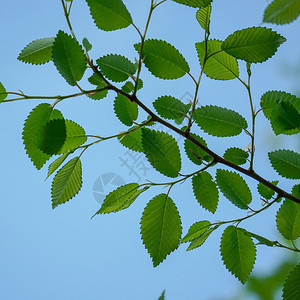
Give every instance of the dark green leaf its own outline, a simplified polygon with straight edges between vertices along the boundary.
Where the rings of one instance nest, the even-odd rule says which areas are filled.
[[[221,50],[222,41],[218,40],[208,40],[206,46],[205,43],[206,42],[196,43],[196,48],[198,55],[200,63],[203,66],[205,59],[204,73],[209,77],[213,79],[222,80],[227,80],[234,79],[239,76],[239,70],[238,66],[237,59]]]
[[[264,13],[263,22],[278,24],[285,24],[289,23],[293,21],[299,16],[300,12],[300,1],[298,0],[275,0],[269,4]]]
[[[141,128],[139,128],[135,130],[122,136],[118,137],[120,143],[124,146],[134,151],[141,152],[143,152],[142,139],[142,133]],[[134,127],[130,129],[137,128],[135,127]]]
[[[81,188],[82,184],[82,171],[81,162],[79,158],[80,157],[76,157],[71,160],[59,170],[53,180],[51,189],[52,201],[52,208],[54,208],[61,204],[65,203],[72,198],[78,193]]]
[[[259,193],[264,199],[268,200],[272,198],[274,196],[275,192],[276,191],[274,191],[261,183],[258,183],[257,188],[257,189]],[[277,185],[279,181],[272,181],[271,183],[275,185]]]
[[[51,38],[44,38],[35,40],[28,44],[21,52],[18,57],[18,61],[19,60],[26,63],[36,64],[34,65],[44,64],[48,62],[52,59],[52,48],[55,38],[53,37],[49,37]]]
[[[90,43],[87,38],[83,38],[82,43],[84,48],[86,52],[88,52],[92,49],[92,45]]]
[[[128,27],[132,22],[131,16],[123,2],[120,0],[87,0],[90,10],[90,12],[94,20],[97,27],[105,31],[111,31]]]
[[[180,151],[177,143],[173,137],[167,133],[148,129],[149,128],[142,128],[142,143],[145,155],[151,164],[156,170],[165,175],[169,177],[177,177],[179,172],[181,168],[181,160]]]
[[[118,94],[114,102],[114,111],[119,120],[124,124],[128,126],[131,126],[138,116],[138,107],[136,103],[135,102],[131,102],[129,99],[124,96],[120,94]]]
[[[248,209],[248,204],[250,204],[252,200],[251,192],[247,184],[243,178],[239,174],[225,170],[219,169],[218,168],[216,176],[217,184],[219,188],[225,197],[238,207],[242,209]]]
[[[88,79],[88,80],[92,85],[99,86],[99,85],[104,86],[106,85],[102,77],[97,73],[93,73]]]
[[[275,150],[277,151],[269,152],[268,155],[269,159],[273,168],[282,176],[286,178],[293,179],[300,179],[300,154],[296,152],[289,150]]]
[[[183,76],[190,71],[189,66],[185,59],[179,51],[172,45],[162,40],[150,39],[145,41],[143,48],[142,55],[145,65],[153,75],[159,78],[164,79],[175,79],[179,78]],[[134,45],[136,51],[140,52],[140,43]]]
[[[84,51],[77,41],[72,37],[60,30],[57,35],[53,44],[52,54],[52,58],[54,63],[56,67],[59,72],[71,86],[75,86],[77,81],[81,80],[82,77],[86,69],[86,64]]]
[[[172,0],[175,2],[186,5],[192,7],[197,7],[199,8],[204,7],[208,5],[213,1],[211,0]]]
[[[215,136],[224,137],[229,136],[233,136],[237,135],[241,133],[243,128],[247,128],[247,123],[245,119],[239,114],[235,111],[220,107],[211,105],[209,106],[203,106],[195,110],[194,117],[196,122],[201,128],[203,130],[209,134]]]
[[[2,83],[0,81],[0,103],[4,100],[6,99],[7,95],[6,90]]]
[[[240,165],[245,164],[249,155],[249,153],[244,151],[244,150],[234,147],[230,148],[228,148],[225,152],[223,156],[224,158],[225,159],[235,164]]]
[[[222,45],[222,49],[227,53],[235,57],[246,61],[252,63],[264,62],[275,54],[278,48],[282,43],[286,41],[284,37],[272,30],[267,28],[261,27],[253,27],[236,31],[232,34],[226,38]]]
[[[201,206],[209,211],[213,213],[215,213],[215,212],[217,208],[219,198],[219,194],[216,183],[213,180],[212,176],[207,172],[202,172],[202,173],[195,175],[192,179],[193,187],[193,191],[196,198]]]
[[[244,284],[252,270],[255,262],[256,256],[256,249],[251,237],[247,236],[242,229],[238,228],[234,226],[228,226],[224,231],[222,236],[220,249],[223,261],[227,269]]]
[[[208,30],[209,29],[210,19],[212,7],[211,5],[208,5],[204,7],[199,9],[196,14],[196,18],[200,25],[204,30]]]
[[[283,286],[283,300],[295,300],[300,298],[300,284],[299,286],[300,278],[300,264],[298,264],[289,272]]]
[[[158,299],[159,300],[165,300],[165,290],[164,290],[161,295]]]
[[[188,232],[184,237],[181,242],[183,243],[190,242],[196,239],[201,236],[211,227],[211,223],[210,222],[205,220],[206,221],[200,221],[195,223],[189,228]]]
[[[154,267],[160,264],[166,257],[166,256],[179,247],[182,230],[180,215],[172,199],[165,194],[159,194],[150,201],[148,203],[144,210],[141,220],[141,233],[143,242],[152,259]]]
[[[244,229],[241,229],[246,235],[252,238],[255,238],[259,243],[257,244],[261,244],[271,247],[275,246],[278,242],[274,241],[271,241],[263,237],[248,231]]]

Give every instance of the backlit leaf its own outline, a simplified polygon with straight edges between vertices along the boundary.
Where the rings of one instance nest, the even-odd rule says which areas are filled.
[[[81,162],[79,158],[80,157],[76,157],[71,160],[59,170],[53,180],[51,189],[52,201],[52,208],[54,208],[61,204],[62,204],[68,201],[72,198],[78,193],[81,188],[82,184],[82,171]]]
[[[207,40],[207,50],[205,64],[204,69],[204,73],[209,77],[213,79],[222,80],[227,80],[234,79],[239,76],[239,70],[238,66],[237,59],[221,50],[222,41],[218,40]],[[196,43],[196,48],[198,55],[199,60],[202,67],[204,62],[205,56],[205,41],[200,43]]]
[[[59,72],[71,86],[75,86],[77,81],[81,80],[82,77],[86,69],[86,64],[84,51],[77,41],[72,37],[60,30],[57,35],[53,44],[52,54],[52,58],[54,63],[56,67]]]
[[[179,246],[182,231],[180,215],[172,199],[165,194],[160,194],[150,200],[144,210],[141,220],[141,233],[143,242],[152,259],[154,267],[158,265],[173,251]]]
[[[142,128],[142,143],[145,155],[151,164],[156,170],[165,175],[169,177],[177,177],[179,172],[181,168],[181,160],[180,151],[177,143],[175,139],[170,135],[164,132],[157,131],[148,129],[149,128]]]
[[[188,232],[184,237],[181,242],[183,243],[190,242],[196,239],[202,235],[211,227],[211,223],[210,222],[205,220],[206,221],[200,221],[195,223],[189,228]]]
[[[263,237],[248,231],[244,229],[241,229],[246,235],[252,238],[255,238],[258,242],[258,244],[262,244],[267,246],[272,247],[278,244],[278,242],[276,241],[271,241]]]
[[[247,184],[243,178],[239,174],[230,171],[219,169],[218,168],[216,176],[217,184],[219,188],[225,197],[238,207],[242,209],[248,209],[248,205],[252,202],[252,198],[251,192]]]
[[[272,30],[267,28],[261,27],[253,27],[236,31],[232,34],[226,38],[222,45],[222,49],[227,53],[239,59],[245,60],[250,63],[259,63],[265,61],[274,55],[278,48],[282,43],[286,41],[284,37]]]
[[[300,298],[300,284],[299,286],[300,278],[300,264],[298,264],[289,272],[283,286],[283,300],[295,300]]]
[[[275,192],[276,191],[274,191],[261,183],[258,183],[257,188],[257,189],[259,193],[264,199],[268,200],[272,198],[274,196]],[[275,185],[277,185],[279,181],[272,181],[271,183]]]
[[[139,152],[143,152],[142,139],[142,132],[141,128],[139,128],[135,130],[122,136],[118,137],[119,142],[124,146],[130,149],[131,150]],[[131,128],[132,129],[135,127]]]
[[[278,24],[285,24],[289,23],[293,21],[299,16],[300,12],[300,1],[298,0],[274,0],[269,4],[264,13],[263,22]]]
[[[199,9],[196,14],[196,18],[200,25],[204,30],[207,30],[209,27],[211,13],[212,7],[211,5],[208,5],[204,7]]]
[[[49,165],[48,170],[47,178],[57,170],[70,154],[74,152],[72,151],[68,152],[67,152],[58,157],[58,158]]]
[[[124,124],[128,126],[131,126],[138,116],[138,107],[136,103],[135,102],[131,102],[129,99],[124,96],[120,94],[118,94],[115,99],[114,104],[114,111],[119,120]]]
[[[44,38],[35,40],[28,44],[21,52],[18,57],[18,61],[19,60],[26,63],[36,64],[34,65],[44,64],[48,62],[52,59],[52,49],[55,38],[56,37],[52,37],[48,38]]]
[[[204,7],[208,5],[213,1],[211,0],[172,0],[175,2],[186,5],[192,7],[200,7],[198,8]]]
[[[289,150],[275,150],[277,151],[269,152],[268,155],[269,159],[273,168],[282,176],[286,178],[293,179],[300,179],[300,154],[296,152]]]
[[[249,155],[249,153],[239,148],[233,147],[226,149],[226,150],[223,156],[224,158],[225,159],[235,164],[240,165],[245,164]]]
[[[195,175],[192,179],[193,187],[193,191],[196,198],[201,206],[209,211],[213,213],[215,213],[215,212],[217,208],[219,198],[219,194],[216,183],[213,180],[212,176],[207,172],[202,172],[202,173]]]
[[[191,242],[186,251],[189,251],[199,247],[203,245],[203,244],[214,230],[219,227],[217,226],[213,226],[215,227],[210,228],[206,231],[200,236],[192,241]]]
[[[239,114],[235,111],[220,107],[216,106],[208,105],[210,106],[203,106],[196,109],[194,113],[194,117],[196,122],[201,128],[203,130],[209,134],[215,136],[223,137],[230,136],[234,136],[239,134],[242,132],[243,128],[247,128],[247,123],[245,119]]]
[[[251,237],[247,236],[243,231],[243,230],[234,226],[228,226],[224,231],[221,240],[221,244],[220,248],[222,259],[227,269],[244,284],[252,270],[255,262],[256,256],[256,249]]]
[[[179,51],[172,45],[162,40],[150,39],[145,41],[143,48],[142,55],[145,65],[152,74],[157,77],[163,79],[175,79],[179,78],[183,76],[190,71],[189,66],[185,59]],[[134,45],[136,51],[140,52],[140,43]]]
[[[87,0],[90,10],[90,12],[94,20],[97,27],[105,31],[111,31],[120,29],[128,27],[132,23],[132,19],[130,14],[123,2],[120,0]]]
[[[7,95],[6,90],[2,83],[0,81],[0,103],[4,100],[6,99]]]

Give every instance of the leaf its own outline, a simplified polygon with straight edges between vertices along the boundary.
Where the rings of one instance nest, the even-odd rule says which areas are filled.
[[[222,41],[218,40],[208,40],[206,46],[205,43],[206,42],[196,43],[196,48],[201,66],[203,66],[205,60],[204,72],[207,76],[213,79],[220,80],[227,80],[234,79],[239,76],[239,69],[237,59],[221,50]]]
[[[56,37],[52,37],[48,38],[44,38],[35,40],[30,43],[22,50],[17,59],[23,62],[37,65],[44,64],[48,62],[52,59],[52,49],[55,38]]]
[[[184,146],[186,154],[191,161],[197,165],[201,165],[203,161],[204,160],[208,160],[209,162],[211,157],[207,155],[207,153],[199,147],[190,141],[186,139],[185,138],[184,145]],[[207,147],[207,144],[205,140],[201,137],[195,134],[190,134],[191,136],[197,140],[202,144]]]
[[[247,184],[243,178],[238,174],[234,172],[229,171],[220,169],[218,169],[216,175],[217,184],[219,188],[225,197],[238,207],[242,209],[248,209],[248,204],[250,204],[252,200],[251,192]]]
[[[182,243],[190,242],[196,239],[204,234],[211,226],[211,225],[210,221],[204,220],[206,221],[200,221],[195,223],[189,228],[188,232],[184,237],[181,242]]]
[[[124,146],[131,150],[139,152],[143,152],[142,139],[142,133],[141,128],[139,128],[135,130],[122,136],[118,137],[119,142]],[[135,127],[134,127],[130,129],[137,128]]]
[[[255,262],[256,256],[256,249],[254,244],[251,238],[244,233],[243,229],[237,228],[233,226],[228,226],[224,231],[221,240],[221,244],[220,248],[222,259],[227,269],[244,284],[252,270]]]
[[[6,90],[2,83],[0,81],[0,103],[4,100],[6,99],[7,95]]]
[[[64,203],[68,201],[72,198],[78,193],[81,188],[82,184],[82,171],[81,162],[79,157],[76,157],[71,160],[59,170],[53,180],[51,189],[52,203],[52,207],[53,209],[59,205]]]
[[[299,286],[300,278],[300,264],[298,264],[289,272],[283,286],[283,300],[292,300],[299,299],[300,297],[300,284]]]
[[[214,136],[224,137],[229,136],[234,136],[239,134],[248,126],[246,120],[239,114],[235,111],[220,107],[216,106],[208,105],[210,106],[203,106],[195,110],[194,115],[195,120],[198,125],[203,130],[207,133]]]
[[[279,231],[285,238],[289,240],[293,240],[297,239],[300,235],[300,205],[290,200],[286,199],[281,206],[276,216],[276,221],[277,227]],[[296,185],[295,185],[292,191],[293,195],[300,198],[300,184]]]
[[[246,235],[252,238],[255,238],[259,243],[257,244],[262,244],[267,246],[272,247],[278,244],[278,242],[276,241],[271,241],[263,237],[248,231],[244,229],[241,229],[245,234]]]
[[[135,183],[131,183],[123,186],[118,187],[118,188],[107,195],[100,209],[95,213],[93,217],[98,214],[104,214],[113,212],[117,212],[125,209],[129,207],[136,199],[142,192],[146,191],[149,187],[150,186],[146,186],[140,189],[139,188],[139,184]]]
[[[77,41],[72,37],[60,30],[57,35],[53,44],[52,57],[54,63],[56,67],[59,72],[71,86],[75,86],[77,81],[80,81],[86,69],[86,64],[84,51]]]
[[[92,16],[97,27],[105,31],[112,31],[128,27],[132,22],[131,16],[123,2],[120,0],[87,0],[90,10]]]
[[[186,5],[192,7],[200,7],[198,8],[204,7],[208,5],[213,1],[211,0],[172,0],[175,2]]]
[[[275,192],[276,191],[274,191],[261,183],[258,183],[257,188],[257,189],[259,193],[264,199],[268,200],[272,198],[274,196]],[[279,181],[271,181],[272,184],[277,185]]]
[[[265,61],[271,57],[275,54],[279,46],[287,40],[284,37],[272,30],[264,27],[253,27],[236,31],[232,34],[226,38],[222,45],[222,49],[227,53],[239,59],[245,60],[246,62],[253,63],[260,63]]]
[[[226,150],[223,156],[224,158],[225,159],[237,165],[242,165],[246,163],[249,155],[249,153],[239,148],[233,147],[227,149]]]
[[[152,74],[157,77],[163,79],[175,79],[179,78],[183,76],[190,71],[189,66],[185,59],[179,51],[172,45],[162,40],[153,39],[149,39],[144,42],[142,53],[142,57],[145,65]],[[140,52],[141,43],[134,44],[136,51]]]
[[[199,247],[203,245],[203,244],[214,230],[217,228],[218,228],[218,226],[214,226],[216,227],[210,228],[206,231],[200,236],[196,239],[191,242],[186,251],[189,251]]]
[[[162,117],[167,119],[171,119],[175,120],[180,118],[186,116],[187,113],[189,109],[189,106],[183,103],[179,100],[171,96],[162,96],[158,98],[153,102],[153,105],[158,114]]]
[[[53,110],[51,105],[47,103],[41,103],[32,110],[25,121],[23,129],[22,137],[26,152],[29,157],[37,169],[41,169],[45,163],[51,156],[43,152],[38,148],[36,144],[37,140],[37,134],[50,120],[55,119],[63,119],[62,113],[55,109]]]
[[[101,76],[97,73],[93,73],[88,79],[89,82],[93,85],[98,86],[100,85],[104,87],[105,85],[106,87],[106,84]]]
[[[37,134],[36,143],[39,149],[46,153],[51,155],[56,154],[61,154],[77,148],[83,144],[87,140],[84,129],[79,125],[72,121],[68,120],[60,119],[55,119],[57,120],[52,120],[45,125]]]
[[[138,107],[136,103],[135,102],[131,102],[129,99],[124,96],[120,94],[118,94],[115,99],[114,104],[114,111],[119,120],[124,124],[128,126],[131,126],[138,116]]]
[[[274,132],[276,135],[281,134],[290,133],[294,134],[300,132],[300,115],[296,109],[295,109],[291,103],[285,102],[279,102],[272,111],[271,116],[271,122],[272,128]]]
[[[181,162],[180,151],[177,143],[173,137],[167,133],[148,129],[149,128],[142,128],[142,143],[145,155],[153,167],[159,172],[169,177],[177,177],[179,172],[181,168]]]
[[[211,5],[208,5],[204,7],[199,9],[196,14],[196,18],[200,25],[204,30],[208,30],[209,29],[210,19],[212,7]]]
[[[298,0],[275,0],[269,4],[264,13],[263,22],[277,24],[287,24],[293,21],[299,16],[300,12],[300,1]]]
[[[283,177],[291,179],[300,179],[300,154],[296,152],[289,150],[275,150],[277,151],[269,152],[268,155],[269,159],[273,168]]]
[[[87,38],[83,38],[82,43],[84,48],[86,52],[88,52],[92,49],[92,45],[91,44],[88,40]]]
[[[161,263],[165,258],[179,246],[182,231],[180,215],[172,199],[165,194],[160,194],[150,200],[144,210],[141,220],[141,233],[143,242],[151,257],[153,262],[153,266],[155,267]]]
[[[215,213],[215,212],[217,208],[219,198],[219,194],[216,183],[213,180],[212,176],[207,172],[203,172],[196,175],[192,177],[193,191],[195,196],[201,206],[209,211],[213,213]]]
[[[136,71],[136,67],[130,60],[123,56],[114,54],[110,54],[97,59],[97,63],[100,68],[103,75],[107,77],[109,79],[116,82],[122,82],[127,80],[129,76],[133,75]]]
[[[158,299],[159,300],[165,300],[165,290],[164,290],[161,295]]]
[[[49,165],[48,170],[47,178],[57,170],[70,154],[74,152],[72,151],[68,152],[67,152],[58,157],[56,160]]]

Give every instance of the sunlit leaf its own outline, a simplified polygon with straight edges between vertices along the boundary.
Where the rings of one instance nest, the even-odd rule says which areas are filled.
[[[154,267],[158,265],[172,252],[179,247],[182,230],[180,215],[172,199],[165,194],[160,194],[150,200],[144,210],[141,220],[141,233],[143,242],[152,259]]]
[[[249,155],[249,153],[239,148],[233,147],[227,149],[226,150],[223,156],[224,158],[225,159],[235,164],[240,165],[245,164]]]
[[[200,221],[195,223],[189,228],[188,232],[184,237],[181,242],[183,243],[190,242],[196,239],[205,233],[211,226],[211,225],[210,221],[204,220],[206,221]]]
[[[211,0],[172,0],[172,1],[182,4],[192,7],[200,7],[198,8],[204,7],[208,5],[213,1]]]
[[[300,298],[300,284],[299,286],[300,278],[300,264],[298,264],[289,272],[283,286],[283,300],[295,300]]]
[[[189,251],[199,247],[203,245],[203,244],[207,239],[210,235],[218,226],[217,226],[210,228],[206,231],[200,236],[192,241],[191,242],[186,251]]]
[[[58,158],[49,165],[48,170],[47,178],[57,170],[62,164],[71,153],[73,153],[73,151],[69,151],[71,152],[67,152],[58,157]]]
[[[118,137],[119,142],[124,146],[131,150],[139,152],[143,152],[142,139],[142,133],[141,128],[139,128],[135,130],[122,136]],[[131,128],[132,129],[136,127]]]
[[[119,120],[124,124],[128,126],[131,126],[138,116],[138,107],[136,103],[135,102],[131,102],[129,99],[124,96],[120,94],[118,94],[115,99],[114,104],[114,111]]]
[[[235,57],[246,61],[252,63],[264,62],[275,54],[279,46],[287,40],[284,37],[272,30],[267,28],[261,27],[253,27],[236,31],[232,34],[226,38],[222,45],[222,49],[227,53]]]
[[[199,9],[196,14],[196,18],[200,25],[204,30],[207,30],[209,27],[211,13],[212,7],[211,5],[208,5],[204,7]]]

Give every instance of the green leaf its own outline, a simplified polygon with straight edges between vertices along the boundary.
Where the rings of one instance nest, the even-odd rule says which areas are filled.
[[[261,244],[271,247],[272,247],[279,243],[276,241],[271,241],[263,237],[248,231],[244,229],[241,229],[246,235],[252,238],[255,238],[259,243],[257,244]]]
[[[200,25],[204,30],[208,30],[209,29],[210,19],[212,7],[211,5],[208,5],[204,7],[199,9],[196,14],[196,18]]]
[[[127,80],[129,76],[133,75],[136,71],[136,66],[130,60],[123,56],[114,54],[110,54],[97,59],[97,63],[100,68],[103,75],[107,77],[109,79],[116,82],[122,82]]]
[[[186,154],[191,161],[197,165],[201,165],[203,161],[204,160],[208,160],[209,162],[211,157],[207,155],[207,153],[199,147],[190,141],[186,139],[185,138],[184,145],[184,146]],[[202,144],[207,147],[207,144],[205,140],[201,137],[195,134],[190,134],[191,136],[197,140]]]
[[[0,103],[4,100],[6,99],[7,95],[6,90],[2,83],[0,81]]]
[[[283,300],[295,300],[300,298],[300,284],[299,286],[300,278],[300,264],[298,264],[289,272],[283,286]]]
[[[189,106],[183,103],[179,100],[171,96],[162,96],[158,98],[153,102],[153,105],[158,114],[162,117],[167,119],[171,119],[175,120],[180,118],[186,116],[187,113],[189,109]]]
[[[284,37],[272,30],[267,28],[261,27],[253,27],[236,31],[232,34],[226,38],[222,45],[222,49],[227,53],[239,59],[245,60],[250,63],[260,63],[265,61],[271,57],[275,54],[279,46],[287,40]]]
[[[94,20],[97,27],[105,31],[111,31],[120,29],[128,27],[132,23],[132,19],[130,14],[123,2],[120,0],[87,0],[90,10],[90,12]]]
[[[93,85],[97,86],[101,85],[102,86],[106,86],[106,84],[101,76],[97,73],[93,73],[88,79],[89,82]]]
[[[201,173],[196,175],[192,177],[193,191],[195,196],[201,206],[209,211],[213,213],[215,213],[215,212],[217,208],[219,198],[219,194],[216,183],[213,180],[212,176],[207,172],[203,172]]]
[[[249,155],[249,153],[239,148],[233,147],[227,149],[226,150],[223,156],[224,158],[225,159],[237,165],[242,165],[246,163]]]
[[[281,134],[290,133],[294,134],[300,132],[300,115],[298,112],[291,103],[285,102],[279,102],[272,111],[271,116],[271,122],[272,128],[274,132],[276,135]]]
[[[239,69],[237,59],[221,50],[222,41],[218,40],[208,40],[206,46],[205,42],[196,43],[196,48],[198,55],[199,60],[201,65],[203,66],[205,60],[204,72],[207,76],[213,79],[220,80],[227,80],[234,79],[239,76]]]
[[[154,267],[158,265],[172,252],[179,247],[182,230],[180,215],[172,199],[165,194],[160,194],[150,200],[144,210],[141,220],[141,233],[143,242],[152,259]]]
[[[39,149],[46,153],[51,155],[56,154],[61,154],[77,148],[83,144],[87,140],[84,129],[81,126],[70,120],[56,119],[57,120],[52,120],[45,125],[37,134],[36,143]]]
[[[184,237],[181,242],[182,243],[190,242],[196,239],[204,234],[211,226],[211,225],[210,221],[204,220],[206,221],[200,221],[195,223],[189,228],[188,232]]]
[[[153,167],[159,172],[169,177],[177,177],[179,172],[181,168],[181,162],[180,151],[177,143],[175,139],[170,135],[164,132],[157,131],[148,129],[149,128],[142,128],[142,143],[145,155]]]
[[[124,146],[131,150],[139,152],[143,152],[142,139],[142,132],[141,128],[139,128],[135,130],[122,136],[118,137],[119,142]],[[134,127],[130,129],[133,129],[137,127]]]
[[[220,248],[222,259],[227,269],[244,284],[252,270],[255,262],[256,256],[256,249],[251,237],[247,236],[242,229],[238,228],[234,226],[228,226],[224,231],[221,240],[221,244]]]
[[[159,78],[164,79],[175,79],[179,78],[183,76],[190,71],[189,66],[185,59],[179,51],[172,45],[162,40],[153,39],[145,40],[143,48],[142,55],[144,60],[144,64],[153,75]],[[134,45],[136,51],[140,52],[140,48],[141,44],[139,43]]]
[[[214,230],[220,226],[216,226],[212,228],[210,228],[206,231],[200,236],[191,242],[186,251],[189,251],[199,247],[203,245],[203,244]]]
[[[198,8],[204,7],[208,5],[213,1],[211,0],[172,0],[175,2],[186,5],[192,7],[200,7]]]
[[[218,168],[216,176],[217,184],[219,188],[225,197],[238,207],[242,209],[248,209],[248,204],[250,204],[252,200],[251,192],[247,184],[243,178],[239,174],[230,171],[219,169]]]
[[[274,196],[275,192],[276,191],[274,191],[261,183],[258,183],[257,188],[257,189],[259,193],[264,199],[268,200],[272,198]],[[277,185],[279,181],[271,181],[272,184]]]
[[[300,1],[298,0],[275,0],[269,4],[264,13],[263,22],[271,23],[276,24],[285,24],[289,23],[293,21],[299,16],[300,12]]]
[[[68,151],[70,152],[67,152],[58,157],[58,158],[49,165],[48,170],[47,178],[57,170],[70,154],[74,152],[72,151]]]
[[[277,227],[279,231],[285,238],[289,240],[293,240],[297,239],[300,235],[300,205],[290,200],[286,199],[283,203],[278,211],[276,218]],[[293,195],[300,198],[300,184],[296,185],[295,185],[292,191]]]
[[[83,38],[82,43],[84,48],[86,52],[88,52],[92,49],[92,45],[91,44],[88,40],[87,38]]]
[[[77,81],[81,80],[86,69],[86,64],[84,51],[77,41],[72,37],[60,30],[57,35],[53,44],[52,54],[52,58],[54,63],[56,67],[59,72],[71,86],[75,86]]]
[[[146,186],[140,189],[139,188],[139,184],[135,183],[131,183],[123,186],[118,187],[118,188],[107,195],[101,207],[95,214],[93,217],[98,214],[104,214],[113,212],[117,212],[125,209],[129,207],[136,199],[142,192],[146,191],[149,187],[150,186]]]
[[[120,94],[118,94],[115,99],[114,104],[114,111],[119,120],[124,124],[128,126],[131,126],[138,116],[138,107],[136,103],[135,102],[131,102],[128,98]]]
[[[37,169],[41,169],[45,163],[51,156],[41,151],[36,145],[37,141],[37,135],[42,128],[51,120],[56,119],[62,119],[63,117],[59,111],[55,109],[53,110],[51,105],[47,103],[41,103],[32,110],[26,120],[24,124],[22,136],[26,152],[29,157]]]
[[[165,290],[164,290],[161,295],[158,299],[159,300],[165,300]]]
[[[296,152],[289,150],[275,150],[277,151],[269,152],[268,155],[269,159],[273,168],[283,177],[291,179],[300,179],[300,154]]]
[[[220,107],[216,106],[208,105],[210,106],[203,106],[196,109],[194,113],[194,117],[196,122],[201,128],[203,130],[207,133],[214,136],[224,137],[229,136],[234,136],[239,134],[248,126],[246,120],[239,114],[235,111]]]
[[[53,180],[51,189],[52,201],[52,207],[53,209],[59,205],[64,203],[71,199],[78,193],[81,188],[82,184],[82,171],[81,162],[79,158],[80,157],[76,157],[71,160],[59,170]]]
[[[19,60],[23,62],[37,65],[44,64],[48,62],[52,59],[52,49],[55,38],[56,37],[52,37],[48,38],[44,38],[35,40],[28,44],[21,52],[18,57],[18,61]]]

